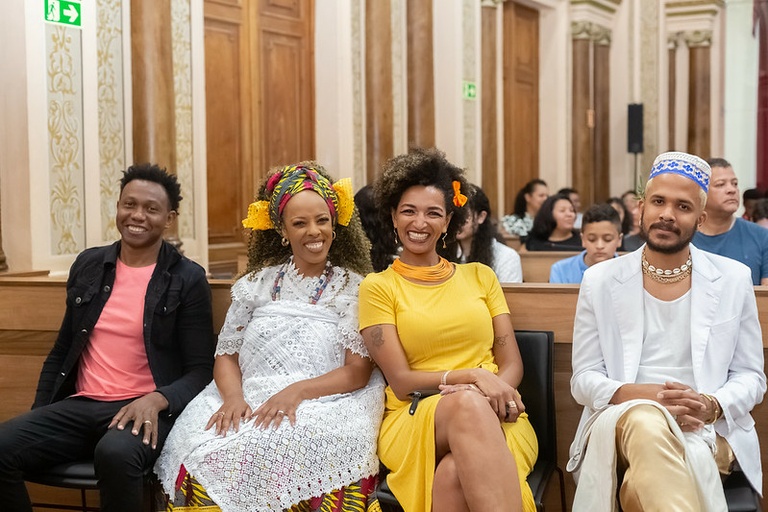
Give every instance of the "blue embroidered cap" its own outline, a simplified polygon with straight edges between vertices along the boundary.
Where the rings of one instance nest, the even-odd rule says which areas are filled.
[[[655,160],[649,176],[649,180],[660,174],[667,173],[674,173],[690,179],[696,183],[707,193],[711,174],[711,168],[704,160],[697,156],[681,152],[667,152],[659,155]]]

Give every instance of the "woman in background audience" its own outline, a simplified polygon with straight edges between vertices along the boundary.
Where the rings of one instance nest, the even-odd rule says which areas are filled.
[[[633,228],[637,223],[637,219],[635,219],[633,214],[627,207],[625,202],[621,199],[617,197],[612,197],[607,200],[607,204],[611,206],[618,212],[621,223],[621,233],[623,236],[623,242],[619,251],[634,251],[643,245],[644,241],[639,235],[637,231],[633,233]]]
[[[395,229],[404,250],[386,271],[367,275],[360,288],[360,328],[368,350],[387,378],[386,406],[379,439],[379,457],[391,471],[386,480],[404,510],[411,512],[492,511],[535,511],[535,503],[526,479],[539,452],[536,438],[517,389],[524,372],[506,301],[496,276],[489,267],[476,263],[456,265],[439,256],[437,250],[464,225],[468,212],[464,206],[469,189],[462,170],[448,162],[439,150],[419,150],[390,159],[376,185],[377,208]]]
[[[574,229],[576,214],[572,203],[568,196],[557,194],[548,198],[542,205],[534,221],[533,227],[526,243],[526,248],[530,251],[583,251],[579,232]]]
[[[358,330],[357,313],[358,287],[363,275],[370,271],[369,249],[354,208],[351,183],[344,179],[332,185],[324,169],[307,161],[272,172],[259,192],[259,201],[251,204],[243,226],[253,229],[249,245],[247,273],[232,286],[232,301],[218,340],[213,381],[184,410],[170,434],[155,467],[160,481],[177,506],[192,503],[208,511],[272,510],[309,511],[340,509],[364,510],[374,492],[379,463],[376,454],[376,441],[383,408],[383,379],[370,360]]]
[[[367,237],[371,244],[371,260],[374,271],[379,272],[386,269],[396,257],[398,248],[395,242],[395,235],[388,225],[383,225],[375,205],[374,194],[374,189],[372,185],[366,185],[355,194],[354,200],[360,216],[361,223]]]
[[[448,244],[447,252],[449,260],[461,263],[478,262],[486,265],[492,268],[500,282],[522,282],[522,272],[520,256],[515,250],[499,242],[496,238],[497,233],[492,221],[490,202],[483,190],[476,185],[470,184],[466,206],[468,215],[467,220],[456,235],[455,241]]]
[[[504,216],[501,220],[502,227],[508,233],[512,235],[517,235],[524,242],[533,226],[533,221],[541,206],[547,198],[549,194],[546,182],[540,179],[534,179],[529,182],[517,193],[514,204],[514,210],[512,214]]]

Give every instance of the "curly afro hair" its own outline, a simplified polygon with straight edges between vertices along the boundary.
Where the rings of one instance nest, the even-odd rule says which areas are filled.
[[[328,258],[332,265],[347,268],[364,276],[372,271],[370,256],[370,245],[363,231],[357,210],[355,209],[348,227],[336,223],[334,227],[337,236],[332,243],[328,254]],[[282,236],[280,231],[281,227],[277,225],[276,229],[262,230],[253,230],[250,235],[248,251],[248,263],[244,274],[254,273],[268,266],[279,265],[289,260],[292,255],[291,246],[283,246],[281,242]],[[272,175],[282,170],[286,166],[280,166],[271,169],[259,190],[257,200],[270,200],[266,191],[266,183]],[[333,180],[325,169],[314,161],[303,161],[299,165],[314,169],[321,175],[332,182]]]
[[[447,231],[447,239],[452,241],[467,219],[468,213],[467,208],[455,206],[453,202],[454,192],[452,182],[458,180],[462,194],[469,195],[470,189],[462,169],[450,163],[443,152],[435,148],[426,149],[418,148],[408,153],[394,157],[385,163],[383,173],[375,185],[375,197],[382,225],[393,227],[391,212],[396,209],[404,192],[412,186],[432,186],[442,191],[445,199],[446,212],[452,215]],[[446,257],[447,253],[442,247],[442,243],[438,243],[437,252]]]

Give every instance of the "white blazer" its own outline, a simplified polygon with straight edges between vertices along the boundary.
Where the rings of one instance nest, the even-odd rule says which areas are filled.
[[[691,345],[694,377],[697,391],[714,395],[723,408],[723,416],[715,423],[715,430],[728,441],[743,472],[756,490],[762,493],[762,473],[758,439],[750,411],[761,401],[766,390],[766,378],[764,372],[762,337],[749,267],[734,260],[702,251],[690,245],[693,267],[691,291]],[[642,247],[635,252],[594,265],[586,271],[581,286],[576,312],[573,338],[571,392],[577,402],[585,406],[570,453],[569,470],[578,467],[586,442],[583,435],[586,422],[592,414],[610,406],[609,401],[621,384],[635,382],[639,366],[643,340],[643,283],[641,265]]]

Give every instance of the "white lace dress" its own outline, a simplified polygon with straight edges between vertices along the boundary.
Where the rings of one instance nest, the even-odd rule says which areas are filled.
[[[155,470],[166,493],[172,498],[181,463],[197,479],[223,511],[266,511],[283,510],[300,501],[326,493],[379,472],[376,442],[384,405],[384,382],[379,370],[374,370],[369,384],[360,390],[303,401],[296,410],[296,425],[292,427],[286,417],[277,429],[254,429],[252,421],[242,425],[239,432],[228,432],[226,437],[215,436],[214,429],[204,430],[206,423],[223,403],[214,380],[185,408],[176,422],[156,463]],[[333,274],[316,305],[309,302],[317,290],[320,278],[303,278],[290,263],[282,280],[277,301],[271,298],[280,267],[269,267],[240,279],[232,286],[232,302],[218,341],[216,355],[238,353],[245,399],[254,411],[274,394],[294,382],[319,376],[344,365],[345,348],[365,357],[367,353],[358,330],[358,290],[362,277],[340,267],[333,267]]]

